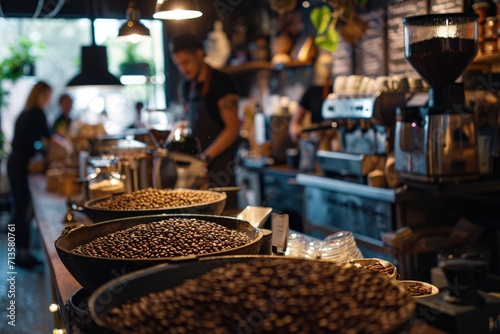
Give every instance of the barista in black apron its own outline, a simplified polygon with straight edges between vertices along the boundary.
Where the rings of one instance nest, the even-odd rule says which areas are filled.
[[[235,185],[234,159],[239,137],[239,122],[237,113],[238,101],[237,91],[230,77],[210,67],[204,63],[204,53],[201,44],[194,35],[184,34],[175,38],[170,46],[172,57],[179,70],[186,80],[182,87],[182,97],[187,105],[189,126],[192,130],[192,134],[198,139],[201,145],[201,158],[207,163],[210,187],[226,187]],[[228,193],[228,198],[226,204],[226,209],[237,209],[236,193]]]

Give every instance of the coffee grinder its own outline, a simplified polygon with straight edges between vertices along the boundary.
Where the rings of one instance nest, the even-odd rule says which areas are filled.
[[[496,278],[488,275],[488,261],[477,258],[450,259],[441,265],[446,278],[447,287],[437,295],[414,299],[418,305],[414,316],[421,322],[431,325],[450,333],[464,334],[475,333],[500,333],[500,299],[496,293],[487,293],[483,290],[489,286],[495,288],[498,283]]]
[[[415,94],[407,103],[405,107],[397,109],[395,148],[395,167],[400,176],[407,181],[413,181],[429,183],[455,183],[478,178],[479,174],[477,136],[473,110],[466,107],[463,83],[454,82],[465,70],[477,53],[477,15],[460,13],[416,16],[404,18],[405,57],[415,70],[431,87],[428,92]]]

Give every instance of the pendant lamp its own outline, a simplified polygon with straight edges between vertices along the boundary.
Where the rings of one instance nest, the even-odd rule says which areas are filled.
[[[200,10],[195,0],[157,0],[156,9],[153,17],[157,19],[172,20],[180,20],[197,18],[202,16],[203,14]]]
[[[97,46],[95,40],[95,32],[93,11],[91,5],[91,24],[92,44],[89,46],[83,46],[81,49],[81,72],[68,82],[67,86],[120,86],[122,85],[120,81],[108,71],[107,51],[105,46]]]
[[[138,43],[144,38],[150,37],[150,33],[149,29],[140,22],[140,11],[141,10],[137,9],[135,2],[129,2],[128,7],[126,14],[127,21],[121,26],[119,30],[118,39],[128,41],[134,43]]]

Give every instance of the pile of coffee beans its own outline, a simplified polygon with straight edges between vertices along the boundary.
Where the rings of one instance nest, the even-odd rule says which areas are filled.
[[[221,199],[222,193],[204,191],[182,190],[168,190],[149,188],[130,193],[112,196],[105,200],[96,202],[92,207],[96,209],[119,210],[132,210],[155,209],[168,208],[195,205],[213,202]]]
[[[109,326],[122,333],[278,333],[378,333],[386,331],[409,316],[414,305],[410,295],[380,275],[370,271],[360,271],[348,266],[341,266],[321,261],[274,259],[255,259],[248,262],[228,264],[208,272],[194,279],[190,279],[175,288],[149,294],[111,309],[106,318]]]
[[[138,225],[100,237],[88,243],[76,247],[72,251],[77,254],[96,257],[138,259],[145,258],[161,258],[178,256],[199,255],[231,249],[248,244],[251,240],[245,233],[230,229],[215,223],[202,220],[183,218],[171,218],[162,221]]]
[[[410,284],[405,282],[404,287],[405,287],[407,291],[409,291],[412,296],[421,296],[428,295],[432,293],[432,289],[419,283],[414,283]]]
[[[383,263],[378,262],[374,262],[374,263],[366,265],[361,265],[360,267],[362,268],[381,273],[389,277],[390,277],[395,274],[394,273],[396,269],[394,266],[384,267]]]

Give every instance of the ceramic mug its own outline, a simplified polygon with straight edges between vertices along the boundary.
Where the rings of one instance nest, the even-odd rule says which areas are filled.
[[[387,92],[391,90],[390,78],[387,76],[380,76],[375,79],[374,86],[376,92]]]
[[[358,91],[360,93],[366,93],[371,80],[371,78],[366,76],[361,79],[361,80]]]
[[[372,78],[370,78],[370,80],[365,90],[365,93],[369,93],[371,94],[376,93],[376,80]]]
[[[340,94],[345,93],[346,87],[347,76],[337,76],[334,81],[334,85],[333,90],[335,94]]]
[[[423,81],[420,77],[416,77],[414,76],[408,78],[410,89],[412,91],[420,91],[424,89],[424,85]]]
[[[409,81],[407,77],[402,75],[395,75],[391,77],[391,90],[395,92],[407,92],[410,90],[410,86]]]
[[[357,75],[351,75],[347,77],[345,91],[347,93],[357,93],[359,89],[363,76]]]

